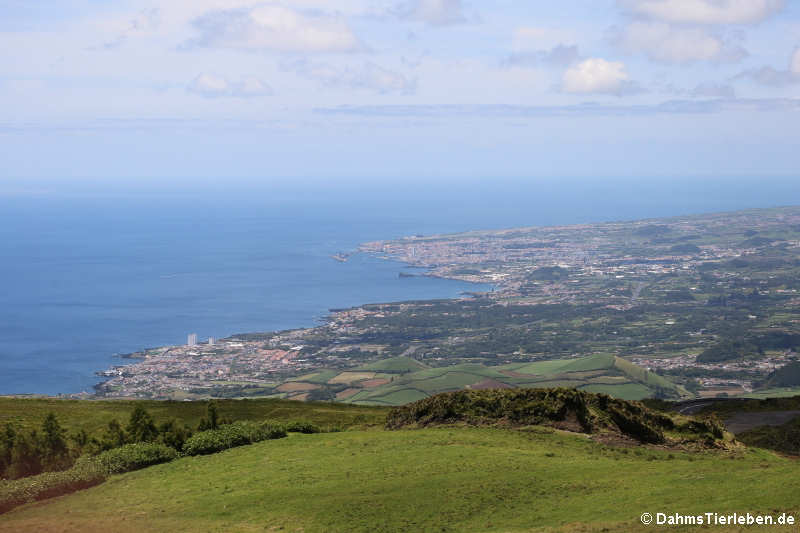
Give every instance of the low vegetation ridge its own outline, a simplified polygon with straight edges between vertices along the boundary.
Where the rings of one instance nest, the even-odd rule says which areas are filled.
[[[602,441],[621,437],[643,443],[676,446],[695,446],[725,448],[733,445],[732,437],[716,417],[694,418],[649,409],[641,403],[616,399],[604,394],[595,394],[573,389],[558,388],[554,389],[513,389],[474,391],[458,391],[434,396],[392,410],[387,419],[387,429],[457,424],[478,425],[525,426],[542,425],[595,435]]]

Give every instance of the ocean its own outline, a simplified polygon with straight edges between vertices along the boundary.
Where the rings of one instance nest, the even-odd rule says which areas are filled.
[[[246,332],[281,330],[320,324],[330,309],[375,302],[456,297],[464,291],[489,290],[487,286],[423,277],[401,278],[402,264],[357,254],[342,264],[329,256],[354,249],[362,242],[413,235],[537,225],[555,225],[657,217],[761,207],[800,204],[798,181],[730,178],[661,180],[568,180],[524,181],[480,180],[427,183],[419,179],[401,183],[284,183],[277,185],[232,184],[225,181],[192,185],[184,181],[178,186],[95,186],[3,191],[0,186],[0,394],[54,394],[90,391],[99,378],[93,373],[123,361],[114,356],[156,346],[185,343],[188,333],[197,333],[200,340]]]

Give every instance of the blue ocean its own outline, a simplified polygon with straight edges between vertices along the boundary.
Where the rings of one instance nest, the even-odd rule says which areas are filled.
[[[357,254],[344,263],[333,260],[331,254],[355,249],[362,242],[422,234],[536,225],[553,225],[646,218],[750,208],[800,204],[800,190],[796,180],[728,179],[662,180],[476,180],[427,183],[423,180],[387,183],[307,183],[268,185],[182,182],[181,186],[89,186],[0,191],[0,394],[53,394],[89,391],[99,381],[94,372],[122,362],[117,355],[159,345],[184,343],[189,333],[218,338],[241,332],[267,331],[312,326],[323,320],[329,310],[373,302],[454,297],[465,291],[488,290],[485,286],[422,277],[400,278],[401,264]]]

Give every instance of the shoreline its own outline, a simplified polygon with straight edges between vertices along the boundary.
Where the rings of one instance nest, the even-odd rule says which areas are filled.
[[[598,304],[623,312],[654,298],[647,292],[649,271],[658,275],[696,271],[699,264],[715,264],[758,251],[758,247],[770,246],[777,241],[733,235],[729,244],[720,244],[718,233],[757,227],[767,232],[800,227],[800,208],[789,207],[619,222],[524,228],[412,237],[364,243],[354,252],[397,264],[398,277],[426,277],[484,284],[488,291],[461,291],[455,296],[371,303],[344,308],[329,308],[319,325],[264,332],[238,333],[219,339],[215,345],[162,346],[116,356],[129,363],[95,373],[104,378],[94,385],[94,397],[125,396],[135,397],[148,389],[162,395],[165,385],[147,389],[149,383],[170,384],[171,375],[179,376],[174,391],[190,397],[205,389],[213,396],[220,386],[255,394],[275,395],[292,389],[284,384],[294,376],[321,368],[336,368],[342,371],[359,366],[359,361],[393,357],[399,354],[381,355],[380,340],[370,344],[369,334],[352,347],[352,328],[380,332],[385,318],[404,308],[424,307],[443,302],[484,299],[505,305]],[[661,250],[636,257],[627,254],[629,236],[619,243],[614,235],[630,235]],[[677,228],[702,246],[679,244],[660,236]],[[414,338],[408,336],[406,353],[417,357]],[[613,289],[604,296],[591,291],[608,284]],[[658,360],[636,355],[643,364],[661,364]],[[140,383],[129,391],[112,387],[136,382]],[[613,288],[629,286],[637,288],[628,295]],[[401,274],[408,269],[425,270],[424,274]],[[242,365],[250,365],[252,372],[233,371]],[[711,235],[714,245],[703,244]],[[666,326],[675,325],[675,320],[666,320]],[[299,394],[297,399],[306,399],[309,395]],[[639,277],[632,271],[641,270]]]

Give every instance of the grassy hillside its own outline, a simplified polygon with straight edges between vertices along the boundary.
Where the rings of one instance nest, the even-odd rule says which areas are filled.
[[[24,506],[0,517],[0,532],[100,531],[133,532],[277,531],[332,532],[418,531],[490,531],[514,532],[547,530],[632,532],[659,529],[639,524],[641,513],[662,511],[687,513],[718,512],[800,512],[797,496],[800,486],[795,463],[763,451],[690,453],[643,448],[611,448],[585,438],[539,427],[524,431],[489,428],[434,428],[410,431],[358,431],[333,434],[299,435],[231,450],[215,455],[189,458],[114,477],[100,486],[57,499]],[[770,532],[797,531],[789,528],[769,527]],[[716,526],[713,531],[736,531]]]
[[[192,402],[120,400],[103,401],[69,400],[50,398],[26,398],[0,397],[0,428],[9,422],[21,428],[38,428],[47,414],[51,412],[55,414],[62,425],[69,430],[85,429],[90,435],[98,431],[114,418],[125,423],[136,405],[142,405],[152,416],[157,424],[174,418],[195,428],[202,417],[206,416],[207,402]],[[259,421],[269,419],[285,421],[296,420],[307,420],[322,426],[334,425],[342,427],[383,425],[388,410],[378,407],[354,406],[326,403],[306,403],[272,399],[245,399],[241,400],[217,400],[220,416],[231,419]]]

